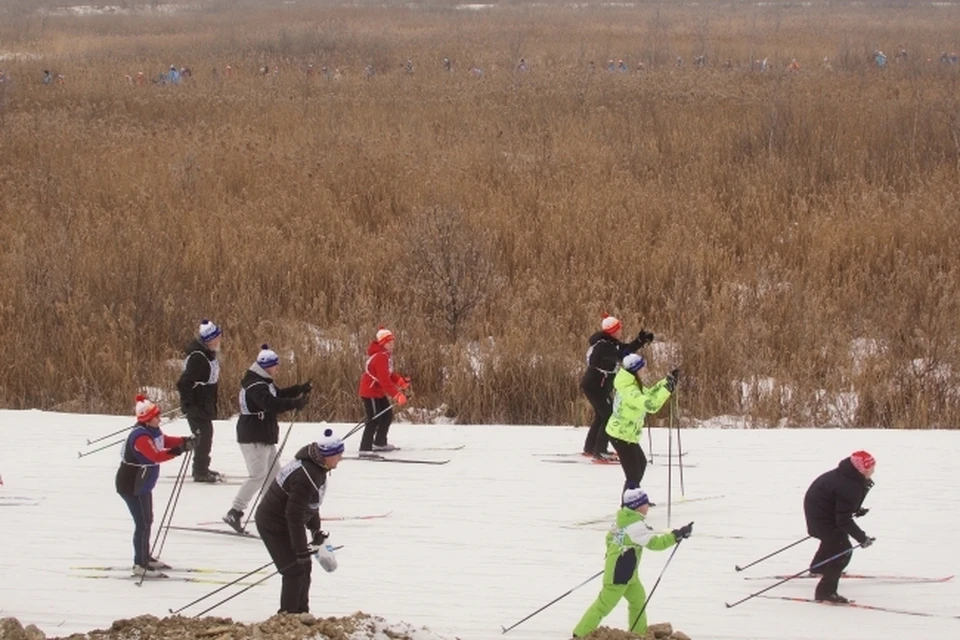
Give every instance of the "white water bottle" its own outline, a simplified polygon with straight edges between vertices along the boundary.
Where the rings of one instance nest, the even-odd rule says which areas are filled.
[[[320,566],[327,572],[334,572],[338,566],[333,546],[326,542],[316,551],[315,557]]]

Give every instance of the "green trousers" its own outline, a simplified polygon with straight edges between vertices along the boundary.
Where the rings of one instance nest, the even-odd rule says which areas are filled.
[[[597,628],[602,620],[613,610],[622,598],[626,598],[628,602],[628,625],[634,625],[628,630],[641,636],[646,632],[647,626],[646,612],[639,616],[646,600],[646,594],[644,588],[635,572],[627,584],[619,585],[605,582],[600,593],[595,601],[587,610],[573,631],[573,635],[578,638],[586,636]]]

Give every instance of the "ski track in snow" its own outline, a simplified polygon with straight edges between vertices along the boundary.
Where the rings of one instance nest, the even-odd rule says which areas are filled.
[[[464,640],[486,640],[603,568],[603,524],[572,528],[569,523],[614,513],[623,479],[619,466],[542,464],[534,453],[579,451],[586,430],[572,428],[395,424],[390,439],[401,447],[468,445],[460,452],[409,452],[410,457],[452,458],[445,466],[379,464],[347,460],[332,474],[322,511],[337,515],[393,512],[390,519],[326,523],[333,544],[342,544],[337,573],[314,570],[311,608],[319,615],[347,615],[359,610]],[[960,621],[755,599],[729,610],[724,606],[768,585],[741,577],[802,571],[816,548],[812,540],[740,574],[733,570],[805,535],[801,504],[808,482],[855,449],[866,448],[878,458],[877,484],[866,501],[872,512],[860,522],[878,543],[855,553],[851,572],[935,575],[958,572],[960,552],[951,539],[960,518],[960,496],[953,490],[954,472],[945,454],[960,447],[960,433],[943,431],[739,430],[684,430],[683,443],[693,452],[683,460],[700,465],[683,471],[687,498],[725,494],[723,499],[674,505],[671,525],[695,521],[694,536],[682,544],[649,607],[650,622],[669,621],[696,640],[819,640],[825,637],[870,640],[880,637],[955,637]],[[2,495],[42,498],[40,505],[0,509],[0,605],[4,613],[59,636],[106,627],[115,619],[150,613],[160,617],[215,588],[204,584],[150,582],[139,588],[120,580],[76,580],[71,565],[132,565],[132,522],[114,487],[119,447],[77,460],[85,440],[131,424],[130,418],[0,410]],[[270,560],[260,541],[170,530],[161,558],[175,566],[251,570]],[[841,593],[862,603],[950,615],[959,614],[960,580],[942,584],[891,585],[849,581],[841,583]],[[513,640],[566,638],[601,586],[595,580],[509,633]],[[187,482],[173,524],[190,526],[225,514],[238,487]],[[212,612],[247,622],[265,619],[277,611],[280,579],[276,577]],[[239,477],[244,469],[231,422],[217,422],[212,468]],[[656,529],[667,529],[667,465],[650,465],[643,485],[658,505],[649,518]],[[352,425],[296,424],[282,461],[331,425],[339,435]],[[649,591],[670,553],[645,552],[640,573]],[[814,583],[805,580],[776,588],[770,594],[810,597]],[[165,481],[154,492],[155,530],[174,484]],[[604,623],[621,629],[627,625],[623,602]],[[654,430],[655,452],[667,450],[666,430]],[[180,459],[162,465],[163,475],[176,475]],[[185,421],[164,427],[169,434],[186,433]],[[348,440],[348,452],[355,452],[360,436]],[[674,498],[681,490],[674,476]]]

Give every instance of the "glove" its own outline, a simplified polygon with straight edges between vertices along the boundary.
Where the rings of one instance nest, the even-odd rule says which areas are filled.
[[[321,547],[329,536],[328,533],[321,530],[318,530],[313,533],[313,538],[311,544],[315,547]]]
[[[668,390],[672,393],[675,389],[677,382],[679,381],[680,373],[679,369],[676,368],[666,375],[666,386]]]
[[[196,449],[197,441],[196,437],[192,436],[184,437],[181,446],[184,452],[192,451]]]
[[[654,334],[641,330],[638,334],[636,340],[640,348],[641,348],[654,341]]]
[[[678,542],[683,539],[689,538],[692,534],[693,524],[695,523],[691,522],[690,523],[672,531],[675,538]]]
[[[308,549],[303,551],[297,552],[296,557],[296,564],[303,565],[311,563],[311,556],[313,555],[314,551],[308,548]]]
[[[298,386],[298,395],[304,395],[309,394],[312,390],[312,381],[308,380],[307,382],[303,384]]]
[[[307,396],[302,396],[295,398],[292,402],[293,408],[298,411],[303,409],[306,405],[308,401]]]
[[[858,518],[867,515],[869,512],[869,508],[860,508],[855,512],[854,517]]]
[[[407,402],[407,398],[405,394],[401,392],[394,396],[394,400],[397,406],[404,406]]]
[[[860,544],[861,548],[865,549],[869,547],[875,542],[876,538],[874,537],[868,537]]]
[[[397,384],[400,389],[405,389],[409,388],[411,382],[409,377],[401,377]]]

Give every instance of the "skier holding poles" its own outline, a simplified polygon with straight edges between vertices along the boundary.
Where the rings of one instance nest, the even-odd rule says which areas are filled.
[[[182,412],[186,416],[192,432],[197,439],[197,446],[194,453],[193,468],[193,478],[195,482],[215,483],[221,480],[220,474],[210,469],[213,434],[213,420],[217,418],[218,385],[220,372],[220,363],[217,358],[222,338],[222,331],[216,324],[205,319],[200,324],[197,336],[186,348],[186,355],[183,365],[183,370],[177,384]]]
[[[127,506],[135,523],[133,576],[161,577],[160,569],[170,567],[150,556],[150,531],[153,521],[153,507],[152,492],[159,476],[159,464],[173,459],[188,451],[193,450],[196,440],[192,437],[181,437],[165,435],[160,429],[161,412],[157,405],[142,395],[136,395],[136,414],[137,422],[125,441],[121,462],[115,478],[116,490]]]
[[[849,600],[837,593],[839,581],[852,556],[852,546],[848,538],[853,537],[861,548],[868,548],[876,539],[868,536],[853,519],[867,514],[868,510],[861,506],[874,483],[871,478],[875,471],[876,459],[866,451],[857,451],[839,462],[838,467],[821,475],[812,482],[804,497],[804,512],[809,535],[820,540],[820,545],[810,564],[810,573],[822,576],[815,589],[815,600],[844,604]]]
[[[333,435],[332,429],[326,429],[322,438],[300,449],[292,462],[284,466],[270,486],[256,511],[255,520],[261,538],[282,577],[281,599],[279,613],[309,613],[309,590],[311,582],[312,556],[316,556],[323,569],[331,573],[338,565],[331,546],[324,543],[329,535],[321,530],[320,510],[326,491],[328,473],[337,467],[343,456],[344,448],[343,442]],[[308,545],[306,529],[312,532],[312,542]]]
[[[615,525],[606,535],[607,550],[602,589],[594,603],[590,606],[574,629],[573,636],[579,638],[586,636],[597,628],[604,617],[613,611],[621,598],[626,598],[629,605],[628,631],[643,636],[647,630],[646,609],[648,598],[639,577],[639,565],[644,548],[656,551],[668,549],[692,534],[693,522],[667,533],[657,535],[644,521],[650,506],[647,494],[638,488],[629,488],[623,493],[621,509],[617,512]]]
[[[605,428],[612,412],[612,399],[614,380],[622,358],[637,351],[654,340],[654,334],[641,330],[634,341],[627,343],[620,342],[623,335],[622,325],[619,319],[604,314],[601,324],[601,330],[593,334],[589,339],[589,347],[586,354],[587,367],[580,381],[581,390],[590,403],[594,411],[594,416],[583,446],[583,454],[602,460],[611,460],[614,456],[607,451],[608,439]]]
[[[244,532],[243,511],[266,482],[277,474],[279,457],[277,449],[279,434],[278,414],[293,410],[299,410],[306,406],[312,386],[310,382],[279,389],[274,382],[280,363],[278,355],[264,343],[255,361],[250,367],[242,380],[239,401],[241,415],[237,423],[237,438],[248,472],[248,478],[237,492],[232,507],[222,520],[240,534]]]
[[[640,486],[647,464],[647,459],[639,443],[647,413],[656,413],[670,397],[676,386],[680,373],[676,368],[664,378],[650,387],[644,387],[639,377],[640,372],[646,364],[645,358],[636,354],[629,354],[623,360],[623,365],[614,378],[614,387],[616,391],[612,414],[606,426],[606,431],[614,448],[617,452],[625,477],[624,489]]]

